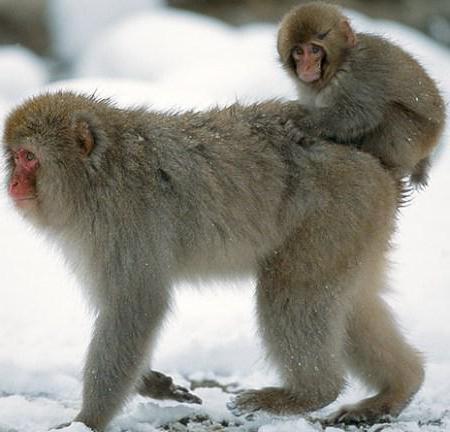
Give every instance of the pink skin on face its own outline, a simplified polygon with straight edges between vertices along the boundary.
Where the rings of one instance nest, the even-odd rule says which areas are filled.
[[[13,152],[15,166],[12,177],[10,181],[8,191],[10,196],[18,206],[22,206],[22,202],[35,199],[36,197],[36,172],[39,167],[39,162],[33,153],[22,148],[17,151]]]
[[[320,79],[322,74],[321,65],[325,54],[323,48],[317,45],[310,43],[303,43],[294,48],[292,55],[296,65],[296,72],[299,79],[306,83],[311,83]]]

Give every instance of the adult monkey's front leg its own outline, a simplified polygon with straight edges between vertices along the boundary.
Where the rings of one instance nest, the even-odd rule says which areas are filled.
[[[154,339],[168,306],[168,288],[158,280],[141,287],[133,286],[133,281],[129,281],[125,290],[116,290],[102,307],[96,320],[94,334],[90,344],[84,372],[83,399],[82,409],[74,420],[83,423],[96,431],[102,431],[124,403],[127,397],[134,387],[140,374],[147,354],[151,351]],[[119,292],[123,292],[128,295],[120,296]]]

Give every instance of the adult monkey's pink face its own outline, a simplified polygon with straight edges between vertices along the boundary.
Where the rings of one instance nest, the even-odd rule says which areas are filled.
[[[3,138],[3,146],[7,164],[8,176],[7,184],[9,196],[17,208],[28,217],[41,224],[51,215],[49,222],[57,220],[63,221],[63,214],[68,213],[70,205],[75,203],[77,186],[85,189],[90,185],[81,181],[86,179],[86,174],[89,163],[89,156],[94,146],[94,137],[89,124],[80,112],[69,114],[49,112],[54,108],[45,104],[51,95],[39,98],[41,106],[36,107],[35,98],[14,110],[7,119]],[[33,110],[41,109],[42,117],[37,121]],[[63,104],[59,110],[64,109]]]
[[[34,207],[36,204],[37,195],[36,184],[36,176],[40,166],[40,162],[39,161],[34,153],[22,147],[16,150],[11,150],[13,163],[13,168],[8,187],[8,192],[17,207],[26,208]]]

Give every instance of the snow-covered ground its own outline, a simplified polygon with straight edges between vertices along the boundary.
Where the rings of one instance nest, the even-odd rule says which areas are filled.
[[[94,7],[86,14],[88,3],[75,0],[55,0],[52,15],[60,20],[69,15],[71,22],[54,24],[55,45],[61,49],[61,55],[75,63],[73,80],[50,84],[51,88],[73,88],[112,97],[123,105],[147,105],[157,109],[177,108],[204,108],[236,101],[249,102],[274,97],[294,98],[293,87],[276,62],[275,47],[276,26],[253,25],[237,29],[211,19],[161,7],[157,0],[152,8],[137,0],[129,2],[127,12],[134,11],[135,15],[127,15],[121,0],[109,1],[110,14],[104,16],[104,7]],[[0,197],[0,318],[0,432],[40,432],[72,418],[80,404],[81,370],[91,327],[91,318],[79,290],[57,252],[16,216],[2,190]],[[210,383],[210,387],[199,387],[194,390],[204,401],[201,407],[135,397],[109,427],[108,432],[130,431],[149,432],[161,428],[174,431],[257,431],[261,432],[320,431],[322,426],[299,417],[275,417],[261,414],[249,419],[234,418],[224,406],[235,389],[269,385],[278,382],[275,373],[265,361],[255,330],[251,280],[243,280],[232,284],[219,281],[213,287],[180,286],[174,311],[163,330],[153,362],[154,367],[173,376],[179,384]],[[423,388],[397,421],[384,427],[389,431],[450,431],[450,172],[449,133],[448,129],[436,158],[430,187],[402,211],[392,257],[392,292],[388,298],[411,341],[425,353],[427,360],[427,376]],[[38,92],[49,79],[47,65],[21,48],[0,48],[0,116],[4,117],[10,107],[25,97]],[[414,53],[437,80],[448,100],[450,96],[450,53],[417,32],[394,23],[374,21],[352,13],[355,26],[361,30],[385,34]],[[367,392],[352,380],[347,391],[327,412],[344,402],[357,400]],[[81,425],[72,425],[67,431],[88,431]],[[378,431],[384,428],[379,425],[367,430]]]

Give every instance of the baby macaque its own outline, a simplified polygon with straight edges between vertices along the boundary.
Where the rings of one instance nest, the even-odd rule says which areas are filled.
[[[353,145],[375,156],[399,178],[410,176],[411,183],[419,187],[427,184],[431,153],[437,144],[444,126],[445,112],[444,103],[434,82],[416,60],[398,46],[379,36],[354,32],[349,21],[336,6],[320,2],[312,2],[294,8],[282,20],[278,35],[278,51],[281,63],[297,85],[300,100],[311,112],[289,132],[295,136],[295,132],[304,133],[306,129],[312,129],[317,133],[338,143]]]

